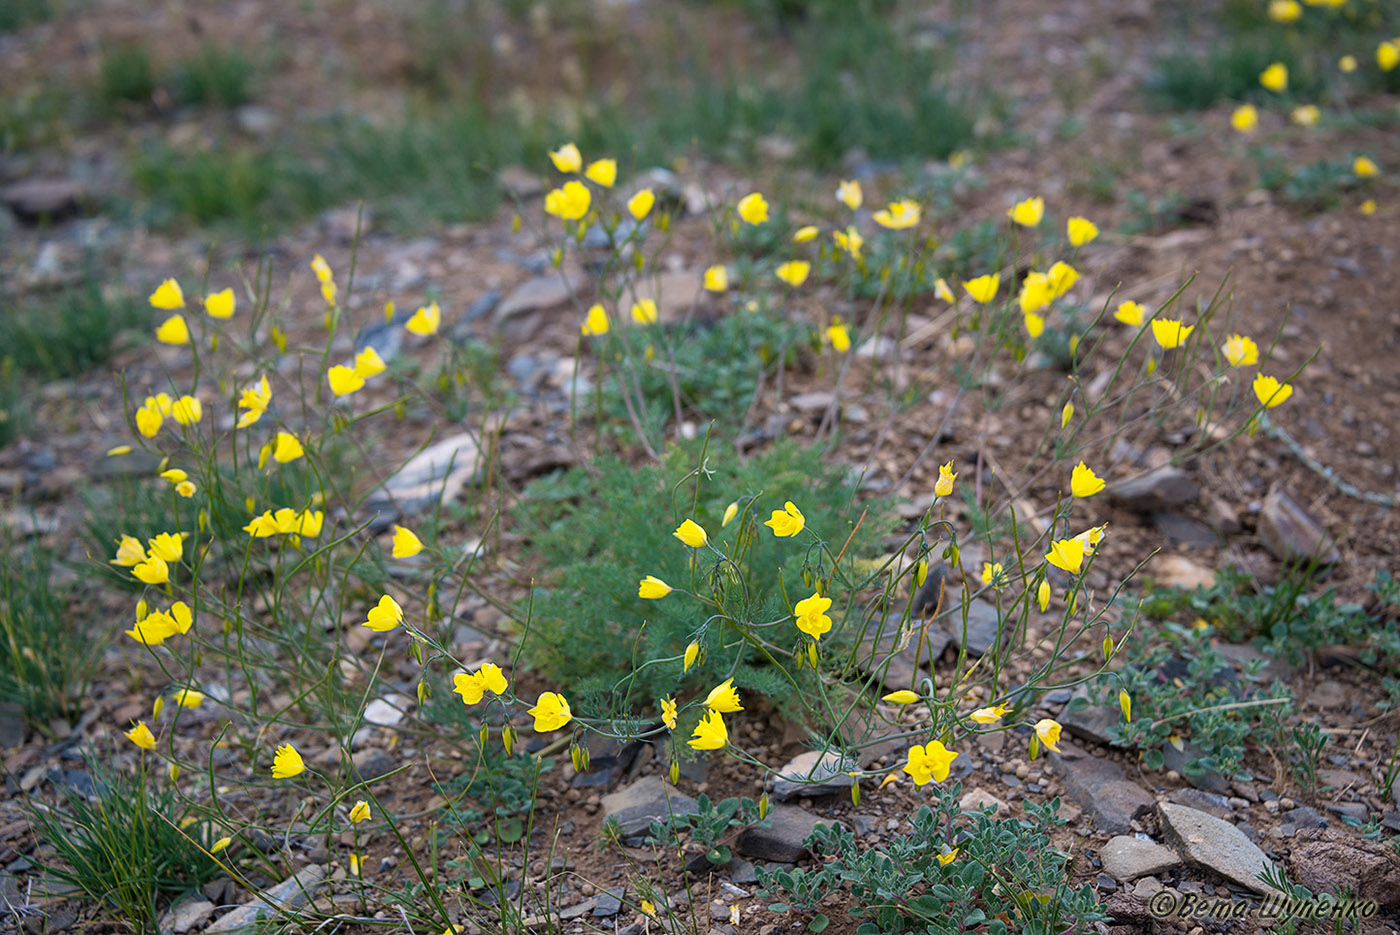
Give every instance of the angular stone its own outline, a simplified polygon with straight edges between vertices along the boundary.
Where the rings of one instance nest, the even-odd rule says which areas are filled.
[[[642,741],[624,740],[590,733],[584,742],[589,754],[589,767],[587,771],[577,774],[571,784],[576,788],[596,788],[609,789],[618,783],[632,767],[645,745]]]
[[[795,862],[809,853],[803,842],[823,820],[797,806],[779,804],[771,807],[768,814],[769,828],[752,827],[744,831],[736,842],[738,852],[753,859],[789,862]]]
[[[480,472],[482,456],[477,440],[472,433],[462,433],[432,444],[417,454],[370,496],[365,508],[379,514],[371,524],[371,530],[382,531],[401,516],[413,516],[430,509],[437,503],[454,501],[466,485],[476,480]]]
[[[1084,688],[1075,689],[1074,697],[1060,713],[1058,719],[1066,731],[1077,738],[1106,746],[1111,744],[1109,729],[1121,720],[1121,710],[1116,705],[1111,707],[1101,702],[1095,702]],[[1083,705],[1076,704],[1075,699],[1082,699],[1088,703]]]
[[[502,169],[497,176],[497,181],[506,192],[515,199],[526,200],[536,197],[544,192],[545,186],[543,179],[539,176],[519,166],[509,166]]]
[[[1148,573],[1159,587],[1176,587],[1190,590],[1200,587],[1212,587],[1217,580],[1214,571],[1199,565],[1187,558],[1175,555],[1160,554],[1153,558],[1147,568]]]
[[[1175,852],[1154,842],[1141,840],[1135,837],[1120,835],[1109,840],[1099,852],[1105,871],[1118,881],[1127,882],[1179,866],[1182,861]]]
[[[826,752],[814,750],[796,756],[780,769],[773,782],[773,797],[779,801],[785,801],[798,796],[812,797],[832,794],[849,789],[854,780],[848,773],[859,765],[854,759],[848,759],[835,751]]]
[[[176,935],[183,935],[203,925],[215,912],[215,905],[201,896],[195,895],[191,897],[183,897],[176,902],[162,920],[161,930],[172,932]]]
[[[582,274],[566,266],[556,270],[552,270],[526,281],[513,289],[495,309],[495,320],[499,324],[510,318],[527,312],[552,309],[563,305],[580,292],[584,282]]]
[[[659,276],[646,276],[635,282],[634,292],[625,303],[628,310],[633,303],[649,299],[656,303],[659,324],[672,324],[685,320],[694,309],[698,308],[706,294],[702,289],[703,274],[696,270],[663,271]]]
[[[1210,870],[1230,881],[1258,893],[1271,892],[1270,888],[1258,876],[1272,865],[1261,850],[1236,826],[1196,809],[1170,803],[1159,803],[1158,814],[1165,841],[1189,864]]]
[[[997,644],[1001,620],[994,605],[980,598],[969,602],[965,631],[961,608],[954,606],[949,614],[940,618],[942,627],[955,647],[965,646],[969,655],[982,656],[991,651]],[[1011,637],[1011,624],[1008,620],[1006,628],[1000,630],[1000,637],[1003,644]]]
[[[937,660],[951,640],[940,627],[913,621],[906,625],[900,612],[891,612],[882,618],[877,615],[867,626],[862,646],[857,655],[856,666],[866,674],[883,671],[882,685],[886,691],[913,689],[928,669],[930,660]],[[920,631],[926,635],[923,639],[919,638]]]
[[[311,865],[304,868],[291,877],[261,894],[248,903],[233,910],[216,920],[206,931],[212,933],[252,933],[262,930],[263,926],[260,920],[272,918],[279,914],[293,914],[304,906],[324,881],[327,874],[326,867],[321,865]]]
[[[1228,799],[1224,795],[1193,788],[1177,789],[1168,795],[1169,802],[1190,807],[1202,811],[1227,821],[1233,814],[1233,810]]]
[[[1204,756],[1204,751],[1197,745],[1187,741],[1179,751],[1171,742],[1164,744],[1162,750],[1165,768],[1176,771],[1196,789],[1220,795],[1227,795],[1231,789],[1226,777],[1217,772],[1209,770],[1204,771],[1188,770],[1188,765]]]
[[[959,802],[959,807],[963,812],[976,811],[988,808],[995,808],[994,815],[999,818],[1005,818],[1008,814],[1008,807],[1006,803],[984,790],[975,788],[965,794]]]
[[[1289,862],[1294,881],[1306,887],[1315,894],[1336,893],[1349,888],[1358,900],[1374,900],[1391,913],[1400,908],[1400,856],[1388,842],[1371,841],[1341,831],[1318,829],[1300,831],[1294,840],[1289,856]]]
[[[78,212],[83,195],[81,188],[73,180],[56,178],[35,178],[17,182],[0,189],[0,201],[10,208],[21,221],[32,222],[61,220]]]
[[[1265,547],[1277,558],[1284,560],[1308,561],[1316,558],[1321,564],[1335,564],[1341,557],[1335,541],[1322,524],[1284,492],[1278,485],[1274,485],[1266,497],[1258,520],[1258,531]]]
[[[625,894],[625,888],[618,887],[613,889],[606,889],[600,892],[598,896],[592,912],[593,917],[605,918],[617,915],[621,908],[623,898]]]
[[[605,820],[615,821],[623,838],[645,833],[653,821],[664,821],[671,815],[692,815],[698,813],[698,804],[694,799],[667,785],[661,777],[653,775],[645,777],[620,790],[601,797]]]
[[[1106,493],[1114,502],[1128,509],[1145,514],[1192,502],[1199,498],[1201,489],[1188,472],[1173,466],[1165,466],[1109,487]]]
[[[1062,741],[1060,754],[1051,753],[1051,761],[1069,793],[1085,810],[1098,830],[1111,834],[1126,834],[1132,831],[1132,820],[1150,812],[1154,803],[1146,791],[1128,779],[1116,763],[1092,757],[1080,749]]]

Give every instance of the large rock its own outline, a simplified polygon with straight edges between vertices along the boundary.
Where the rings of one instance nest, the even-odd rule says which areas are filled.
[[[1200,487],[1186,471],[1173,466],[1165,466],[1111,486],[1107,491],[1109,499],[1131,510],[1145,514],[1192,502],[1200,496]]]
[[[1078,748],[1062,741],[1060,754],[1051,753],[1051,761],[1069,793],[1092,819],[1097,829],[1109,834],[1126,834],[1132,831],[1132,820],[1151,812],[1154,802],[1144,789],[1127,779],[1121,767],[1111,761],[1095,758]]]
[[[583,286],[584,280],[582,273],[565,266],[528,280],[513,289],[495,309],[495,318],[498,324],[514,316],[534,311],[549,310],[563,305],[579,293]]]
[[[849,789],[854,780],[848,773],[859,765],[855,760],[844,757],[840,752],[832,751],[825,752],[814,750],[798,755],[780,769],[773,782],[773,796],[780,802],[799,796],[814,796],[829,795]]]
[[[1116,880],[1127,882],[1146,876],[1162,872],[1180,865],[1182,861],[1175,852],[1154,842],[1121,835],[1112,838],[1102,848],[1100,854],[1104,870]]]
[[[809,853],[803,842],[823,819],[796,806],[779,804],[772,807],[767,816],[770,824],[769,828],[753,827],[745,830],[736,841],[738,852],[753,859],[787,862],[795,862]]]
[[[1001,621],[996,607],[988,601],[977,599],[970,602],[965,623],[959,606],[954,606],[949,614],[940,618],[941,624],[955,647],[965,647],[969,655],[984,656],[997,645],[999,635],[1003,645],[1010,637],[1013,624],[1009,620],[1005,629],[1001,629]]]
[[[905,623],[901,612],[890,612],[883,617],[875,616],[867,625],[864,638],[855,663],[865,674],[882,673],[881,681],[886,691],[916,688],[919,679],[928,671],[930,660],[937,660],[949,643],[951,638],[937,625],[926,625],[916,620]]]
[[[1240,829],[1226,821],[1190,807],[1169,803],[1159,803],[1158,812],[1164,839],[1189,864],[1212,871],[1232,882],[1258,893],[1271,892],[1271,888],[1259,878],[1259,874],[1269,869],[1271,864],[1267,857]]]
[[[1348,833],[1332,830],[1317,829],[1300,831],[1294,840],[1289,860],[1294,880],[1316,894],[1329,893],[1336,894],[1347,888],[1360,900],[1373,900],[1392,913],[1400,909],[1400,855],[1387,843],[1367,840]]]
[[[1111,706],[1093,699],[1085,689],[1081,687],[1075,690],[1075,695],[1061,712],[1058,718],[1064,729],[1076,738],[1107,746],[1111,745],[1110,729],[1122,719],[1121,709],[1115,704]],[[1081,698],[1085,704],[1077,703]]]
[[[1341,559],[1335,541],[1322,524],[1284,492],[1278,485],[1274,485],[1266,497],[1258,520],[1258,532],[1266,548],[1277,558],[1287,561],[1308,561],[1315,558],[1323,564],[1333,564]]]
[[[372,530],[380,532],[402,516],[413,516],[432,509],[438,502],[453,502],[464,488],[478,478],[481,469],[482,453],[474,433],[461,433],[430,445],[417,454],[370,496],[366,509],[378,513],[371,525]]]
[[[645,833],[652,821],[664,821],[671,815],[691,815],[699,813],[696,801],[673,787],[668,787],[659,775],[645,777],[616,792],[603,796],[602,803],[605,820],[615,821],[623,838]]]
[[[311,865],[304,868],[291,877],[261,894],[248,903],[233,910],[216,920],[206,931],[210,933],[252,933],[265,930],[261,920],[273,918],[279,914],[293,914],[304,906],[324,882],[327,874],[326,866],[320,865]]]

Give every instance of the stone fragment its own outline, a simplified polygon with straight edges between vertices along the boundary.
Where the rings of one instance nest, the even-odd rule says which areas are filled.
[[[529,312],[552,309],[563,305],[580,292],[584,282],[582,274],[566,266],[559,269],[554,269],[528,280],[512,289],[495,309],[495,319],[498,324],[512,317]]]
[[[1051,754],[1051,761],[1071,797],[1085,809],[1097,829],[1109,834],[1126,834],[1132,831],[1133,820],[1152,811],[1153,800],[1144,789],[1127,779],[1122,769],[1116,763],[1091,756],[1080,749],[1061,740],[1061,754]]]
[[[1132,836],[1120,835],[1109,840],[1099,852],[1105,871],[1118,881],[1129,882],[1141,877],[1162,872],[1180,865],[1182,861],[1175,852],[1152,841],[1145,841]]]
[[[878,614],[868,623],[861,649],[857,655],[856,665],[867,675],[873,672],[884,672],[881,681],[886,692],[916,688],[918,681],[927,671],[930,659],[937,660],[952,639],[937,625],[925,625],[918,621],[905,622],[900,612],[891,612],[882,618]]]
[[[1390,914],[1400,909],[1400,856],[1387,842],[1367,840],[1341,831],[1325,829],[1308,829],[1298,833],[1292,844],[1289,860],[1293,880],[1317,894],[1326,893],[1336,894],[1349,889],[1358,899],[1375,901]]]
[[[1182,556],[1166,554],[1159,554],[1152,559],[1146,569],[1158,586],[1167,587],[1176,587],[1190,590],[1200,587],[1212,587],[1217,580],[1214,572]]]
[[[780,802],[799,796],[812,797],[832,794],[848,790],[854,780],[848,773],[859,765],[852,759],[845,758],[837,751],[822,751],[814,750],[797,755],[779,770],[773,782],[773,797]]]
[[[736,843],[738,852],[751,859],[790,862],[796,862],[808,853],[803,842],[823,820],[798,806],[778,804],[771,807],[768,814],[769,828],[752,827],[742,832]]]
[[[1189,864],[1215,872],[1229,881],[1258,893],[1272,891],[1258,876],[1272,866],[1263,852],[1236,826],[1199,810],[1171,803],[1159,803],[1158,814],[1165,841]]]
[[[369,497],[365,509],[378,514],[371,524],[372,531],[382,531],[401,517],[411,517],[431,509],[437,502],[453,502],[466,485],[475,481],[480,473],[482,455],[475,434],[461,433],[430,445],[412,458]]]
[[[1111,486],[1106,492],[1111,500],[1127,509],[1146,514],[1193,502],[1200,497],[1200,488],[1188,472],[1178,467],[1165,466]]]
[[[7,206],[24,223],[50,222],[59,221],[78,213],[83,195],[82,190],[76,182],[62,178],[34,178],[17,182],[0,189],[0,202]]]
[[[1010,639],[1013,622],[1008,620],[1004,629],[996,607],[989,602],[979,598],[970,602],[967,609],[967,619],[963,620],[961,609],[956,606],[939,620],[954,647],[965,646],[969,654],[975,656],[985,655],[997,645],[999,636],[1003,644]]]
[[[253,933],[263,929],[261,920],[273,918],[279,914],[293,915],[304,906],[324,882],[327,874],[326,866],[321,865],[311,865],[304,868],[291,877],[261,894],[248,903],[232,910],[213,922],[206,931],[212,933]]]
[[[1264,501],[1258,520],[1258,531],[1263,544],[1276,558],[1286,561],[1308,561],[1315,558],[1324,565],[1337,563],[1341,556],[1334,539],[1321,523],[1290,497],[1276,484],[1270,490]]]
[[[623,838],[645,833],[653,821],[664,821],[672,814],[698,814],[698,805],[696,801],[673,787],[669,787],[660,776],[653,775],[639,779],[626,787],[602,797],[602,806],[605,819],[616,822]]]

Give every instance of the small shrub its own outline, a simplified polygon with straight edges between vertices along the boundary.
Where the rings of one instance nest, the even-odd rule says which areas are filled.
[[[73,377],[107,361],[119,333],[147,324],[149,312],[130,295],[105,288],[91,271],[83,284],[50,296],[35,297],[0,320],[0,355],[13,361],[17,372],[49,379]]]
[[[28,26],[46,21],[54,14],[52,0],[6,0],[5,4],[0,4],[0,33],[13,32]]]
[[[174,98],[180,103],[209,106],[216,105],[232,109],[247,103],[251,96],[250,87],[253,70],[253,63],[239,50],[223,48],[213,44],[206,44],[198,55],[183,62],[176,66],[170,79]]]
[[[110,110],[124,104],[146,105],[151,102],[157,86],[157,81],[149,53],[143,47],[136,45],[119,45],[107,50],[103,55],[99,67],[98,101],[105,109]]]

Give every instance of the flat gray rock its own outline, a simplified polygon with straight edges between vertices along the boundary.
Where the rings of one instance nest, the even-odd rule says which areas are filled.
[[[517,315],[533,311],[553,309],[564,304],[577,294],[582,285],[582,275],[570,272],[567,268],[552,269],[517,286],[507,294],[505,298],[495,310],[495,318],[498,323]]]
[[[602,805],[605,818],[616,822],[623,838],[645,833],[652,821],[664,821],[672,814],[698,814],[698,805],[696,801],[673,787],[668,787],[660,776],[653,775],[642,778],[624,788],[602,797]]]
[[[768,814],[769,828],[750,827],[740,835],[736,843],[738,852],[752,859],[790,862],[795,862],[809,853],[803,842],[823,819],[797,806],[779,804],[772,807]]]
[[[1101,849],[1100,854],[1104,870],[1115,879],[1122,882],[1129,882],[1138,878],[1158,873],[1181,865],[1181,860],[1175,852],[1154,842],[1142,840],[1136,837],[1119,835],[1113,838]]]
[[[996,607],[991,603],[979,598],[969,603],[965,629],[960,606],[954,606],[949,614],[941,617],[939,621],[954,647],[966,646],[968,654],[976,656],[986,655],[997,644],[999,627],[1001,623]],[[1007,629],[1001,631],[1000,636],[1003,644],[1009,639],[1011,623],[1007,622]]]
[[[1142,513],[1148,513],[1193,502],[1200,497],[1200,487],[1186,471],[1172,466],[1164,466],[1137,477],[1112,485],[1106,492],[1111,500],[1129,509]]]
[[[849,789],[854,780],[848,773],[859,765],[853,760],[845,758],[837,751],[825,752],[813,750],[796,756],[779,770],[773,782],[773,796],[779,801],[785,801],[798,796],[815,796],[828,795]]]
[[[1307,561],[1315,558],[1324,565],[1334,564],[1342,558],[1335,541],[1322,524],[1275,484],[1266,497],[1259,516],[1258,527],[1259,535],[1265,546],[1275,557],[1285,561],[1292,560]]]
[[[882,673],[881,682],[886,692],[907,689],[915,689],[919,680],[927,672],[930,660],[937,660],[951,640],[938,625],[925,625],[917,620],[905,623],[900,612],[890,612],[882,617],[877,614],[867,626],[864,639],[856,660],[857,667],[867,674]],[[920,632],[924,634],[921,645]]]
[[[261,894],[248,903],[232,910],[215,921],[206,931],[212,933],[253,933],[264,929],[260,920],[273,918],[279,914],[292,914],[306,905],[310,898],[323,883],[328,872],[324,865],[311,865],[304,868],[291,877]]]
[[[1211,870],[1234,883],[1258,893],[1266,893],[1272,891],[1258,876],[1272,865],[1264,854],[1245,834],[1232,824],[1196,809],[1170,803],[1159,803],[1158,812],[1164,839],[1190,865]]]
[[[366,509],[380,514],[370,528],[385,529],[401,516],[413,516],[428,511],[439,502],[452,502],[469,483],[475,482],[480,473],[482,456],[476,437],[470,433],[461,433],[432,444],[417,454],[370,496]]]
[[[1132,820],[1151,812],[1154,801],[1144,789],[1128,779],[1116,763],[1092,757],[1080,749],[1062,741],[1060,754],[1051,753],[1051,761],[1070,795],[1092,819],[1097,829],[1110,834],[1126,834],[1132,831]]]

